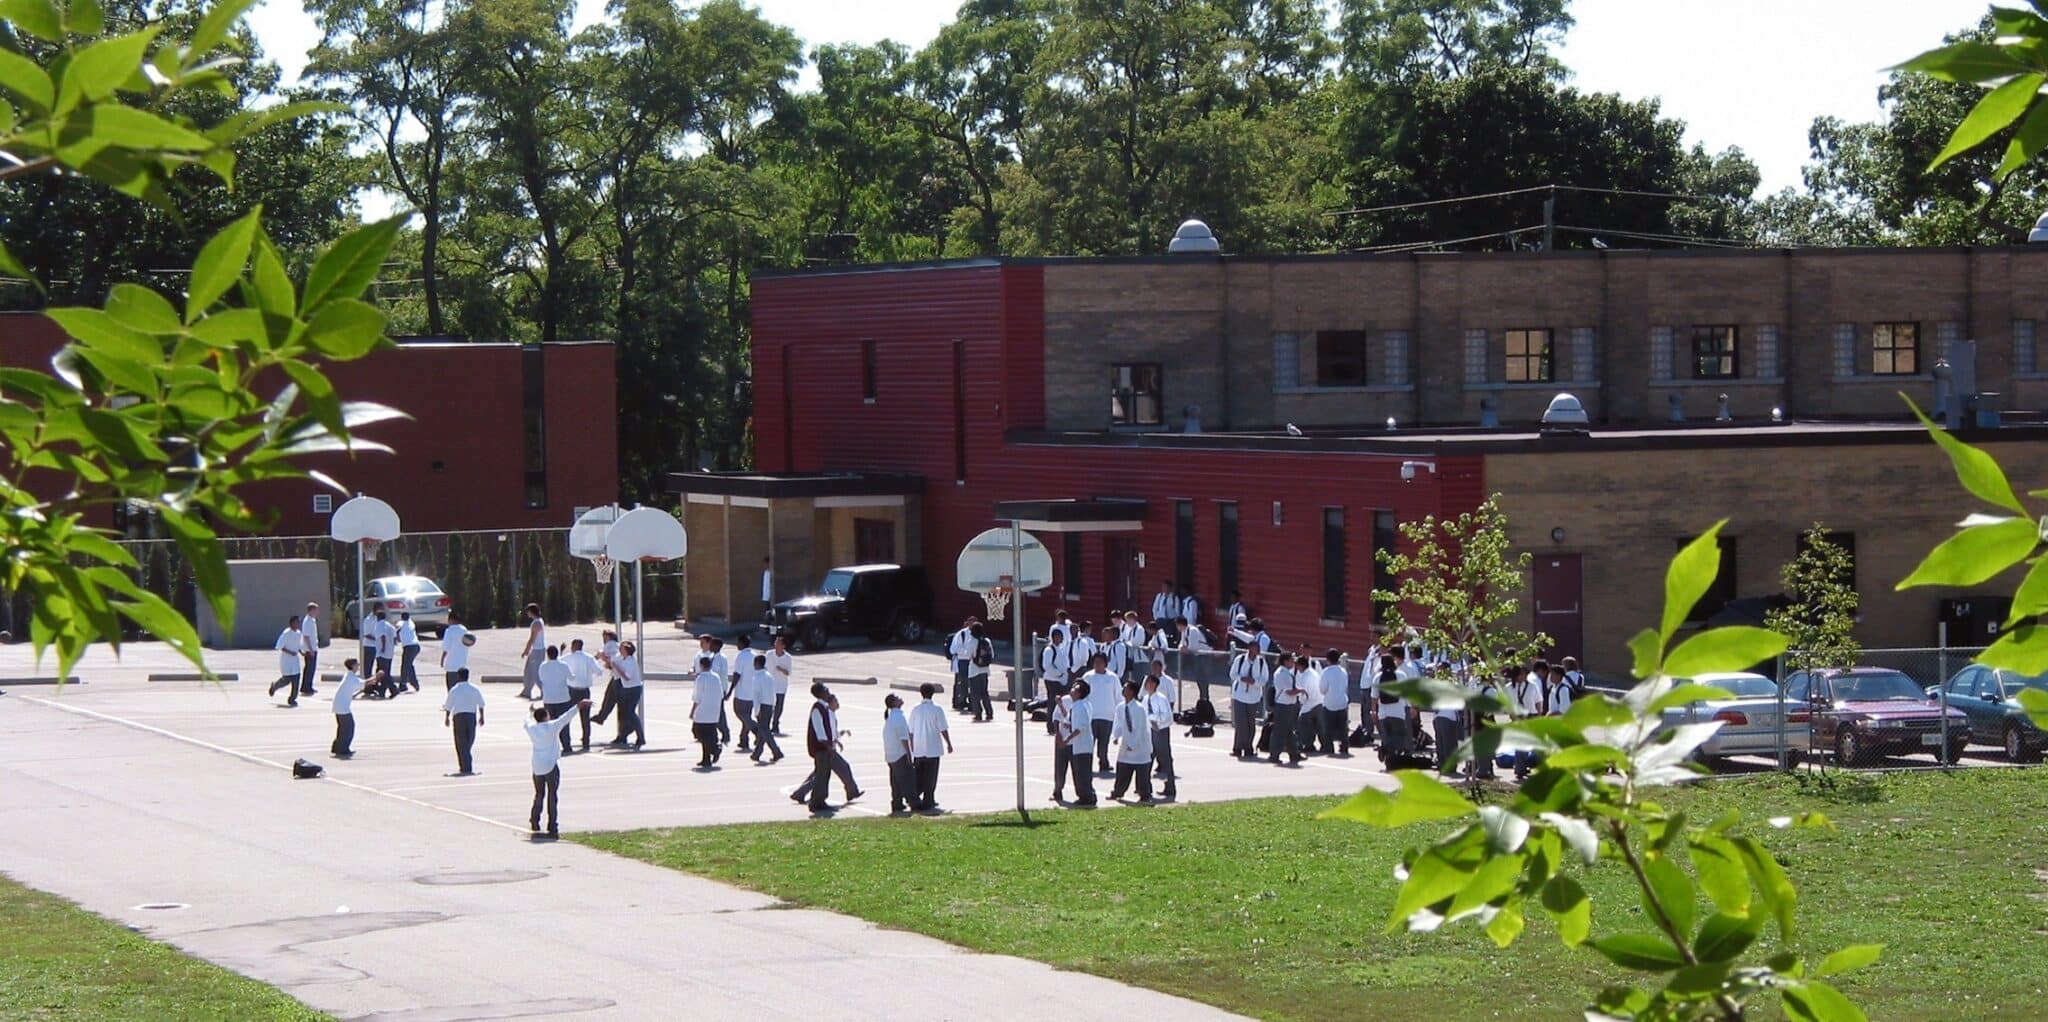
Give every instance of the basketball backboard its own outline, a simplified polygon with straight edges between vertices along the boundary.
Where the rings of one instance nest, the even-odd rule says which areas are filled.
[[[1012,528],[1002,527],[987,530],[976,536],[964,546],[956,561],[956,583],[961,590],[984,592],[1003,585],[1029,593],[1049,587],[1053,580],[1052,558],[1047,548],[1030,532],[1022,532],[1018,541],[1019,549],[1013,552]]]
[[[687,537],[684,528],[674,515],[662,508],[638,507],[624,513],[609,528],[605,543],[605,552],[614,562],[623,563],[643,559],[667,560],[681,558],[687,555]]]
[[[394,509],[387,503],[377,498],[365,496],[357,496],[345,502],[333,512],[330,521],[331,537],[337,541],[355,543],[367,540],[387,542],[397,539],[401,534],[400,520]]]
[[[607,540],[609,531],[620,514],[619,508],[608,505],[587,509],[577,518],[570,531],[568,541],[571,556],[588,560],[607,555]]]

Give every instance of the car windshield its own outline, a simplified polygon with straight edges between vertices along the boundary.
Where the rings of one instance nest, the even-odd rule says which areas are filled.
[[[387,580],[385,584],[386,593],[412,593],[424,595],[436,595],[442,592],[432,580],[418,577],[405,577]]]
[[[2033,688],[2048,691],[2048,673],[2028,677],[2005,674],[2001,676],[2004,682],[2004,690],[2008,698],[2016,697],[2019,689],[2024,688]]]
[[[1777,684],[1769,679],[1761,677],[1747,676],[1700,681],[1705,685],[1723,690],[1738,698],[1761,697],[1768,697],[1777,695]]]
[[[1898,672],[1874,672],[1838,676],[1833,681],[1835,698],[1846,701],[1879,701],[1896,700],[1923,701],[1926,697],[1924,691],[1907,676]]]
[[[849,592],[853,582],[854,576],[852,572],[841,570],[829,571],[820,586],[820,591],[822,595],[844,597]]]

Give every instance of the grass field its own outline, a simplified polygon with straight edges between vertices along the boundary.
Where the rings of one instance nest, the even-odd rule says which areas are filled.
[[[1336,799],[1270,799],[1142,810],[1043,813],[1029,829],[1009,817],[852,820],[656,830],[578,836],[593,846],[768,892],[793,904],[829,908],[981,950],[1020,955],[1197,999],[1264,1018],[1576,1018],[1589,993],[1618,974],[1590,951],[1566,950],[1538,912],[1520,942],[1501,952],[1468,925],[1430,936],[1384,930],[1396,885],[1389,871],[1401,849],[1447,830],[1441,822],[1393,832],[1312,817]],[[1841,984],[1877,1020],[2048,1019],[2048,769],[1886,775],[1765,776],[1700,784],[1661,799],[1707,819],[1732,806],[1751,813],[1799,887],[1801,928],[1791,947],[1813,955],[1854,943],[1885,943],[1884,958]],[[1595,898],[1594,934],[1645,928],[1622,868],[1602,863],[1586,881]],[[1801,810],[1827,813],[1839,830],[1768,831],[1761,818]]]
[[[234,1020],[329,1020],[329,1016],[313,1011],[270,986],[188,956],[60,899],[0,878],[0,1019],[34,1022],[69,1020],[156,1022],[160,1020]]]

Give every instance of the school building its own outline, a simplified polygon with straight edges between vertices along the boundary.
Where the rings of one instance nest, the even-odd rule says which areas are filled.
[[[1654,619],[1667,560],[1682,543],[1725,516],[1725,572],[1703,616],[1778,593],[1778,570],[1816,521],[1853,549],[1867,645],[1931,644],[1945,614],[1960,639],[1983,630],[2010,578],[1968,593],[1892,592],[1893,585],[1973,507],[1935,445],[1910,421],[1901,392],[1930,410],[1948,393],[1969,440],[1987,446],[2023,485],[2048,480],[2048,366],[2037,360],[2037,329],[2048,316],[2048,247],[998,259],[757,274],[752,290],[756,473],[672,475],[692,532],[691,613],[748,619],[758,610],[761,556],[771,555],[777,599],[799,595],[833,564],[895,560],[929,566],[944,627],[981,604],[953,587],[953,558],[1004,501],[1072,499],[1099,529],[1042,535],[1055,558],[1056,583],[1030,606],[1036,628],[1056,603],[1099,623],[1112,608],[1146,608],[1162,580],[1189,584],[1210,611],[1236,589],[1284,642],[1358,649],[1370,641],[1377,551],[1396,543],[1399,522],[1464,511],[1500,492],[1518,547],[1534,554],[1528,620],[1596,670],[1625,673],[1625,638]],[[1577,399],[1588,421],[1546,428],[1540,419],[1560,393]]]
[[[616,378],[613,344],[593,341],[527,345],[400,337],[395,345],[353,362],[328,365],[325,372],[344,400],[377,402],[403,411],[411,418],[366,426],[357,435],[390,447],[393,451],[307,455],[300,464],[326,474],[351,490],[383,498],[398,512],[406,532],[552,527],[567,529],[577,508],[612,503],[618,496]],[[271,535],[326,535],[330,511],[348,498],[308,478],[253,486],[243,495],[258,512],[274,515]],[[66,337],[54,322],[35,312],[0,313],[0,365],[45,371]],[[33,488],[53,499],[70,487],[67,480],[37,480]],[[150,523],[104,521],[147,536]]]

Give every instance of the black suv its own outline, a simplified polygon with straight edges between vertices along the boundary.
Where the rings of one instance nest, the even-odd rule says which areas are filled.
[[[923,569],[892,564],[872,564],[832,568],[818,587],[818,594],[778,603],[772,609],[765,627],[770,636],[787,635],[802,651],[813,652],[824,649],[831,636],[864,634],[875,642],[920,643],[931,616],[933,593]]]

